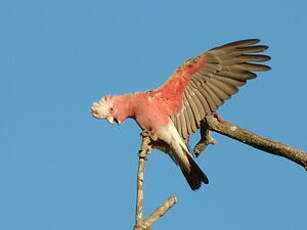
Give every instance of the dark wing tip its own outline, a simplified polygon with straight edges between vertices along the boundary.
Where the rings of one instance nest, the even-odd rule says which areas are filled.
[[[267,65],[262,65],[262,70],[260,71],[266,71],[271,70],[271,67]]]
[[[263,62],[265,62],[271,60],[271,57],[267,55],[260,55],[264,58]]]
[[[272,69],[270,66],[264,65],[262,65],[266,68],[263,70],[261,71],[268,71]]]
[[[261,45],[263,48],[263,50],[266,50],[270,47],[266,45],[265,45]]]
[[[271,67],[267,65],[262,64],[258,64],[252,63],[253,64],[247,63],[248,64],[249,64],[255,68],[251,69],[253,71],[258,72],[267,71],[271,69]]]
[[[237,43],[244,43],[244,44],[248,43],[250,45],[258,43],[262,40],[255,38],[253,39],[246,39],[237,41]]]
[[[226,44],[212,49],[210,50],[216,50],[228,48],[238,48],[247,46],[256,44],[262,40],[258,39],[244,39],[246,40],[241,40],[229,43]]]

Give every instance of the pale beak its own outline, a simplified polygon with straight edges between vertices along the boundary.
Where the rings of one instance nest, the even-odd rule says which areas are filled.
[[[112,117],[108,117],[106,118],[107,120],[110,124],[114,124],[114,118]]]

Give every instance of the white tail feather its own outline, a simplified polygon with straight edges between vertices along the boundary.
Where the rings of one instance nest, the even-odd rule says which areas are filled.
[[[179,134],[171,119],[168,126],[160,127],[157,131],[157,135],[159,139],[163,141],[169,145],[171,150],[168,153],[171,158],[180,168],[191,188],[194,190],[198,189],[201,185],[201,183],[208,183],[208,179],[194,160],[187,147]]]

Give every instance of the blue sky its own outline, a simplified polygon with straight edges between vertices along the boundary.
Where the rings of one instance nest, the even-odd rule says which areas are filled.
[[[0,47],[0,98],[2,110],[0,118],[0,229],[11,230],[29,229],[34,230],[58,230],[131,229],[134,223],[136,156],[139,146],[139,129],[131,119],[121,126],[111,126],[105,121],[94,120],[89,113],[90,104],[106,94],[118,94],[156,88],[166,80],[180,63],[206,50],[231,41],[249,38],[259,38],[271,49],[267,52],[271,57],[272,71],[260,74],[219,110],[223,118],[264,136],[307,150],[306,66],[307,40],[307,1],[299,1],[195,1],[100,1],[56,0],[50,1],[36,0],[5,0],[0,2],[0,24],[2,33]],[[282,230],[306,228],[307,174],[301,167],[287,160],[267,154],[220,135],[214,134],[218,144],[208,148],[198,161],[209,177],[211,183],[194,193],[190,190],[180,172],[166,155],[156,151],[150,155],[145,174],[145,216],[171,195],[176,195],[179,203],[152,227],[156,229],[277,229]]]

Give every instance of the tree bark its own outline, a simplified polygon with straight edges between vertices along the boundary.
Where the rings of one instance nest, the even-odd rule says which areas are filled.
[[[204,123],[201,128],[205,129],[200,133],[203,133],[202,137],[199,143],[195,146],[194,151],[196,150],[199,151],[195,154],[199,155],[208,145],[214,143],[211,139],[211,143],[206,142],[203,140],[208,140],[209,133],[206,131],[211,130],[239,141],[243,143],[266,152],[286,158],[302,166],[307,170],[307,153],[303,151],[282,143],[270,140],[270,139],[262,137],[254,133],[224,120],[217,114],[213,114],[206,117]]]

